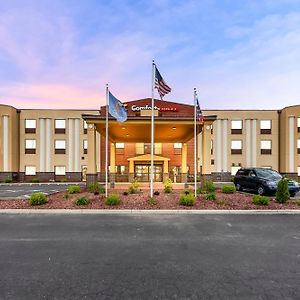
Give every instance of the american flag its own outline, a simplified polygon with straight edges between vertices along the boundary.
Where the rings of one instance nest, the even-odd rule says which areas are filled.
[[[159,94],[162,100],[163,96],[164,96],[170,92],[171,92],[171,89],[166,83],[162,77],[156,66],[155,64],[155,87],[158,91]]]
[[[200,123],[204,123],[204,117],[201,109],[199,104],[198,97],[196,97],[197,107],[197,117]]]

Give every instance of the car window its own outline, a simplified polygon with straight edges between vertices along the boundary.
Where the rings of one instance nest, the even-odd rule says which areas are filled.
[[[236,175],[241,176],[248,176],[249,172],[249,170],[241,169],[239,169]]]
[[[271,179],[275,180],[277,179],[281,179],[282,177],[279,173],[273,170],[269,169],[257,169],[256,172],[258,177]]]
[[[249,173],[250,178],[251,177],[255,177],[256,175],[254,171],[252,169]]]

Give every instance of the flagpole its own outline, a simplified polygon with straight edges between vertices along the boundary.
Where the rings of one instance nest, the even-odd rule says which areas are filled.
[[[109,101],[108,102],[109,93],[108,84],[106,84],[106,135],[105,152],[105,192],[106,198],[108,195],[108,119]]]
[[[194,192],[195,198],[197,195],[197,123],[196,114],[197,114],[196,99],[197,95],[196,88],[194,88]]]
[[[151,158],[150,177],[150,196],[152,199],[153,195],[153,190],[154,172],[154,80],[155,76],[154,71],[155,73],[155,68],[154,59],[152,62],[152,100],[151,104],[152,108],[151,119]]]

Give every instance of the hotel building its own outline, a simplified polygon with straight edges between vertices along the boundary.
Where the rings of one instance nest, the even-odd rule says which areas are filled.
[[[194,145],[196,141],[197,171],[199,177],[212,179],[216,181],[227,181],[241,167],[261,167],[272,168],[284,174],[295,177],[300,176],[300,105],[288,107],[278,110],[204,110],[204,124],[197,124],[197,138],[194,140],[194,106],[167,101],[155,100],[155,148],[154,165],[155,181],[162,181],[168,177],[177,182],[187,182],[193,180],[194,170]],[[98,110],[65,110],[19,109],[6,105],[0,105],[0,181],[4,181],[8,178],[14,181],[31,181],[37,178],[40,182],[59,181],[105,181],[105,106]],[[109,151],[108,158],[110,182],[130,182],[135,176],[141,181],[149,181],[151,131],[150,127],[151,99],[148,98],[125,103],[128,115],[127,122],[121,123],[109,116]]]

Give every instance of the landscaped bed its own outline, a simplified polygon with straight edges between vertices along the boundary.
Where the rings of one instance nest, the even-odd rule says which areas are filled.
[[[116,205],[109,205],[105,204],[105,196],[102,194],[98,195],[85,191],[81,191],[80,193],[70,194],[66,197],[66,192],[60,192],[47,197],[47,203],[40,205],[30,205],[28,200],[0,200],[0,209],[72,209],[172,209],[176,210],[180,209],[195,210],[219,209],[234,210],[272,209],[278,210],[283,209],[300,209],[300,208],[295,199],[291,199],[286,202],[287,203],[281,204],[275,201],[275,197],[269,197],[269,205],[262,205],[254,204],[252,199],[254,195],[238,192],[231,194],[227,194],[217,189],[216,192],[216,200],[206,200],[203,194],[198,195],[193,206],[188,206],[180,205],[179,202],[180,195],[184,191],[174,190],[170,193],[166,193],[162,190],[149,202],[149,190],[142,190],[134,194],[122,195],[126,190],[112,190],[108,193],[114,193],[119,195],[121,201]],[[75,205],[74,200],[85,197],[89,200],[89,204],[85,205]]]

